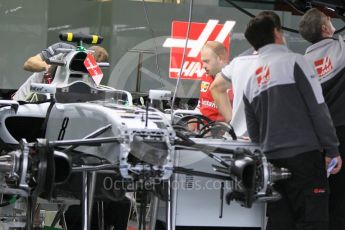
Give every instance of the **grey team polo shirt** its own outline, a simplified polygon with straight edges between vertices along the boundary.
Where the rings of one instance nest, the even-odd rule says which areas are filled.
[[[249,135],[253,142],[259,143],[263,151],[269,159],[287,158],[302,153],[315,150],[324,150],[328,157],[334,157],[338,155],[338,141],[328,109],[323,97],[321,87],[316,76],[312,68],[306,61],[303,56],[289,51],[286,46],[274,44],[269,44],[258,50],[259,56],[252,70],[252,75],[245,88],[243,98],[245,105],[245,111],[248,131]]]
[[[330,113],[334,123],[334,126],[345,126],[345,46],[344,42],[343,37],[339,36],[339,39],[327,38],[316,43],[309,47],[306,51],[305,57],[310,64],[312,65],[316,72],[319,80],[321,84],[325,101],[329,108]]]

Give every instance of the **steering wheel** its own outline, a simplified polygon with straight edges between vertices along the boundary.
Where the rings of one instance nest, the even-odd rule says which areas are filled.
[[[229,133],[233,140],[237,140],[237,137],[232,126],[229,124],[225,124],[227,123],[223,122],[216,121],[205,125],[199,132],[199,133],[198,137],[202,138],[206,136],[210,133],[211,135],[209,136],[216,138],[222,137],[224,134],[225,133]]]
[[[212,120],[205,116],[200,114],[192,114],[194,115],[190,115],[184,116],[177,121],[176,124],[177,125],[185,126],[189,124],[196,124],[203,125],[208,124],[213,122]]]
[[[198,138],[208,137],[215,138],[220,138],[225,134],[223,133],[228,132],[231,136],[233,140],[237,139],[236,135],[232,127],[229,125],[223,122],[213,121],[207,117],[203,115],[199,114],[194,114],[192,115],[188,115],[183,117],[178,120],[174,126],[175,129],[182,130],[185,132],[189,132],[189,135],[192,135]],[[189,124],[196,124],[197,126],[197,131],[189,129]]]

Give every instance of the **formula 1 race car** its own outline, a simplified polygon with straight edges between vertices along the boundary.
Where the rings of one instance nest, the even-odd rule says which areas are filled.
[[[208,124],[202,118],[203,135],[194,135],[184,128],[189,118],[177,117],[170,119],[171,114],[166,114],[150,106],[134,106],[129,92],[95,84],[85,64],[90,52],[83,47],[83,43],[92,43],[94,36],[77,34],[61,34],[60,38],[64,41],[76,42],[78,46],[72,50],[64,50],[63,58],[59,60],[50,59],[52,64],[58,65],[55,76],[51,84],[33,84],[31,89],[37,93],[47,95],[46,100],[30,103],[4,100],[0,101],[0,191],[4,196],[1,206],[3,210],[0,214],[10,227],[15,222],[17,229],[33,229],[35,217],[34,211],[39,197],[52,202],[59,197],[67,198],[72,197],[81,201],[83,209],[83,229],[89,229],[92,200],[119,200],[128,192],[143,191],[151,193],[163,200],[171,202],[171,183],[175,174],[194,175],[221,181],[231,182],[231,189],[224,195],[227,201],[236,201],[244,207],[249,208],[257,201],[266,201],[279,199],[279,194],[274,191],[273,186],[274,181],[287,178],[291,174],[285,169],[276,168],[268,162],[257,146],[245,141],[226,139],[222,137],[212,138],[204,138],[207,131],[212,136],[219,127],[226,132],[232,131],[229,127],[225,127],[218,123]],[[192,158],[196,152],[210,159],[209,169],[216,172],[207,172],[177,164],[177,155],[186,154]],[[169,93],[150,91],[150,100],[156,100],[169,96]],[[26,208],[24,213],[12,213],[20,199]],[[106,62],[98,65],[107,66]],[[81,187],[83,193],[78,192]]]

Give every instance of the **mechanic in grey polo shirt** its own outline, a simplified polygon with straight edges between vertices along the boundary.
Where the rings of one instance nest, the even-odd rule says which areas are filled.
[[[306,12],[299,22],[299,30],[303,38],[313,44],[306,49],[305,57],[315,70],[318,78],[321,84],[325,101],[328,106],[336,131],[340,143],[339,148],[340,155],[344,160],[345,154],[345,46],[344,37],[333,38],[335,30],[329,17],[317,9],[313,8]],[[329,177],[330,195],[330,221],[329,230],[345,230],[345,171],[343,168],[337,175],[333,175]]]
[[[338,142],[329,112],[324,100],[320,86],[312,68],[306,61],[303,56],[289,51],[286,45],[279,17],[274,12],[273,15],[259,15],[249,21],[245,33],[245,37],[258,53],[258,57],[252,69],[252,74],[245,87],[244,94],[245,111],[248,131],[250,139],[259,145],[271,163],[278,167],[288,168],[293,176],[289,179],[276,182],[275,187],[282,195],[281,199],[272,203],[268,203],[268,217],[267,230],[289,230],[293,229],[302,230],[328,230],[328,184],[325,167],[321,151],[325,152],[326,165],[334,158],[338,159],[338,163],[331,173],[337,173],[341,167],[341,159],[338,152]]]

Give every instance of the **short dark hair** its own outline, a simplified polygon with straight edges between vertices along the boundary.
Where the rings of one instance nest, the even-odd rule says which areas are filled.
[[[322,40],[322,26],[324,22],[326,15],[324,14],[319,10],[315,8],[312,8],[305,13],[301,19],[299,23],[299,31],[302,37],[306,40],[312,43],[315,43],[321,40]]]
[[[248,41],[254,48],[256,50],[268,44],[274,43],[275,41],[274,29],[281,30],[281,24],[279,16],[275,13],[271,11],[264,11],[260,13],[255,17],[250,20],[245,31],[245,36]]]

